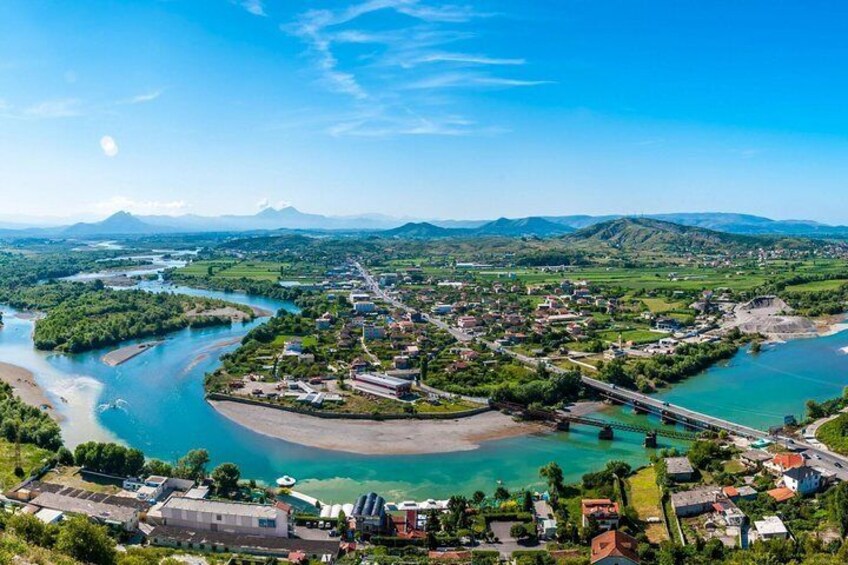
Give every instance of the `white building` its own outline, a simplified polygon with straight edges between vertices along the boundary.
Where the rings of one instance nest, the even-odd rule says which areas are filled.
[[[776,516],[764,516],[762,520],[755,521],[754,525],[758,535],[759,539],[763,540],[778,539],[786,539],[788,536],[788,531],[781,519]]]
[[[786,471],[783,475],[783,481],[786,487],[793,491],[802,495],[812,494],[818,491],[822,487],[821,474],[813,468],[805,466],[792,468]]]
[[[289,521],[291,510],[289,505],[278,501],[276,505],[264,505],[178,497],[171,497],[162,505],[161,512],[164,526],[197,529],[238,534],[260,535],[278,537],[289,537],[290,533]]]

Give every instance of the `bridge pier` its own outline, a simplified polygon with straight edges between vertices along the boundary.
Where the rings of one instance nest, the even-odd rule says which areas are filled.
[[[566,420],[557,420],[555,426],[558,431],[569,431],[570,429],[570,421]]]
[[[689,430],[696,430],[699,428],[689,419],[685,419],[684,424],[684,429]]]
[[[604,440],[614,440],[614,435],[613,428],[610,426],[605,426],[600,429],[599,434],[599,439]]]
[[[644,448],[657,448],[657,432],[649,432],[645,435],[644,442]]]
[[[672,425],[676,423],[673,417],[665,410],[663,410],[660,415],[662,424],[672,424]]]
[[[644,415],[649,413],[648,409],[636,403],[635,405],[634,403],[633,410],[634,414],[640,415]]]

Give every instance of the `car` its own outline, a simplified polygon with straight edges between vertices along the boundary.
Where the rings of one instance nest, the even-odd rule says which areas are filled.
[[[668,401],[664,401],[663,404],[663,406],[668,406],[670,405]]]
[[[844,466],[839,462],[834,462],[834,466],[841,469]]]

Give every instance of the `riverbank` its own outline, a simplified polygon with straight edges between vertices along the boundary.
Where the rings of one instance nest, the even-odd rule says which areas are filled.
[[[102,356],[102,362],[109,366],[114,367],[126,362],[135,357],[165,342],[160,340],[126,346],[111,351]]]
[[[515,421],[509,416],[493,411],[460,419],[444,420],[393,420],[385,421],[318,418],[286,411],[229,401],[209,401],[213,408],[226,418],[256,433],[309,447],[367,455],[403,455],[445,453],[475,450],[484,442],[546,432],[551,429],[541,424]]]
[[[28,405],[45,408],[53,419],[59,421],[60,417],[45,392],[36,381],[33,373],[22,367],[4,362],[0,362],[0,379],[11,386],[15,395]]]

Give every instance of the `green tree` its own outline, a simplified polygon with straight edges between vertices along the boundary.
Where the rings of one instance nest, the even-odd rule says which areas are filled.
[[[515,539],[520,540],[528,537],[529,535],[527,527],[524,523],[516,523],[511,526],[510,531],[510,536]]]
[[[495,491],[494,496],[495,499],[501,502],[508,500],[511,496],[508,490],[503,486],[499,485]]]
[[[522,507],[525,512],[532,512],[534,509],[534,503],[532,495],[529,491],[525,491],[524,493]]]
[[[165,476],[167,477],[175,475],[173,466],[167,463],[157,459],[148,460],[145,465],[144,470],[147,474],[152,475]]]
[[[844,482],[840,482],[834,489],[830,497],[830,502],[829,506],[831,517],[838,527],[841,535],[844,539],[848,533],[848,483]]]
[[[206,477],[206,467],[210,460],[208,451],[204,449],[195,449],[189,451],[186,455],[179,460],[174,470],[176,477],[193,480],[200,480]]]
[[[49,548],[53,546],[58,532],[56,526],[51,525],[47,525],[33,515],[20,512],[9,517],[5,527],[12,531],[19,537],[31,544]]]
[[[486,497],[485,492],[478,490],[472,494],[472,500],[475,506],[479,506],[485,501]]]
[[[211,476],[219,493],[226,493],[237,489],[240,476],[240,469],[235,463],[222,463],[214,469]]]
[[[81,516],[74,516],[64,521],[57,538],[55,549],[81,562],[96,565],[112,565],[116,563],[117,555],[114,541],[109,536],[105,527],[95,525],[86,518]]]

